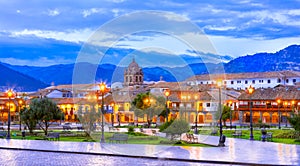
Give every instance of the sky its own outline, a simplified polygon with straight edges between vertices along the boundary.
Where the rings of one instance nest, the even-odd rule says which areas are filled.
[[[222,56],[228,55],[234,58],[241,56],[250,55],[260,52],[275,52],[293,44],[300,44],[300,0],[242,0],[238,1],[234,0],[221,1],[217,0],[200,1],[156,0],[141,1],[131,0],[91,0],[87,1],[65,0],[30,0],[26,1],[20,0],[0,0],[0,61],[16,65],[49,66],[49,65],[75,63],[84,45],[97,43],[97,47],[110,48],[114,48],[130,50],[134,49],[144,53],[154,52],[158,54],[179,55],[185,54],[195,57],[195,51],[191,50],[188,44],[182,44],[187,41],[192,42],[199,39],[204,34],[206,39],[214,49],[195,50],[205,54],[216,54]],[[141,26],[139,22],[129,18],[137,12],[142,12],[138,20],[144,19],[144,24],[156,22],[157,29],[166,28],[172,29],[169,34],[160,31],[155,33],[143,32],[136,32],[121,36],[119,31],[125,31],[134,27]],[[187,27],[181,28],[188,23],[196,25],[199,31],[191,33]],[[94,42],[95,36],[104,40]],[[143,14],[150,10],[154,15]]]

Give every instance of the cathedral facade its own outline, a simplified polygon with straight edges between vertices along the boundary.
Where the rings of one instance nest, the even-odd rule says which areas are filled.
[[[139,67],[139,66],[135,61],[135,59],[134,58],[130,64],[129,64],[128,68],[125,69],[124,74],[124,86],[131,86],[138,85],[142,85],[144,80],[144,75],[142,70],[143,69]]]

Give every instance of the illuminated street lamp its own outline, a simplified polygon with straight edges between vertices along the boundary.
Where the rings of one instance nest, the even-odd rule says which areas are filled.
[[[230,129],[232,129],[232,115],[231,111],[232,101],[229,101],[230,113]]]
[[[104,132],[104,94],[106,90],[106,84],[103,82],[98,85],[101,93],[101,102],[102,100],[101,105],[101,138],[100,143],[105,143]]]
[[[20,132],[21,130],[21,110],[23,102],[21,99],[18,101],[19,107],[19,124],[20,122],[19,127]]]
[[[166,122],[168,122],[169,109],[168,108],[168,98],[170,95],[170,91],[171,90],[167,89],[164,91],[164,95],[166,96],[166,103],[165,107],[166,113]]]
[[[251,96],[254,91],[254,89],[250,84],[250,86],[247,91],[247,92],[249,95],[250,105],[250,109],[249,107],[250,111],[250,140],[254,140],[253,135],[253,120],[252,105],[252,96]]]
[[[221,81],[217,81],[217,85],[219,90],[219,105],[218,103],[220,115],[219,121],[220,129],[220,135],[219,142],[218,146],[222,147],[225,146],[225,136],[223,136],[222,125],[222,110],[221,99],[221,95],[222,81],[220,80]]]
[[[11,116],[11,112],[10,114],[11,110],[11,97],[13,96],[13,92],[12,89],[10,89],[7,91],[7,95],[9,99],[9,103],[8,107],[9,105],[8,114],[8,130],[6,139],[10,139],[11,138],[10,135],[10,130]]]
[[[195,127],[194,134],[198,134],[198,128],[197,130],[198,125],[197,127],[198,123],[198,111],[196,106],[196,114],[195,123]],[[193,97],[195,98],[195,103],[198,103],[196,101],[198,97],[197,96]]]
[[[111,117],[112,127],[114,127],[114,105],[115,107],[114,103],[111,103],[111,107],[112,111],[111,109],[112,113],[111,111]]]
[[[292,105],[292,112],[295,113],[294,107],[295,103],[295,101],[293,99],[291,103]],[[292,115],[293,115],[293,114],[292,113]]]
[[[279,99],[277,99],[278,109],[278,128],[281,129],[280,122],[281,118],[280,113],[280,106],[281,100]]]
[[[285,122],[286,122],[285,127],[287,127],[287,108],[288,102],[286,100],[284,103],[285,115],[286,115]]]

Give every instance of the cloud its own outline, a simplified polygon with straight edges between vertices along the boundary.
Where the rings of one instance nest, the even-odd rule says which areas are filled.
[[[92,9],[83,10],[82,13],[83,17],[85,18],[93,14],[100,13],[101,14],[105,13],[106,10],[102,8],[90,8]]]
[[[60,14],[60,11],[57,9],[53,9],[55,10],[48,10],[48,15],[51,16],[56,16]]]
[[[46,66],[57,65],[59,61],[59,64],[70,64],[75,62],[74,60],[66,59],[63,57],[58,57],[51,59],[50,59],[46,57],[41,57],[37,59],[26,59],[8,58],[0,58],[0,60],[1,62],[15,65],[19,65],[23,66],[27,65],[32,66]]]
[[[10,32],[10,36],[14,37],[25,36],[34,36],[42,38],[59,40],[64,41],[72,42],[76,43],[85,42],[88,38],[94,31],[95,30],[88,29],[70,30],[64,31],[66,32],[56,31],[48,31],[36,30],[32,30],[24,29],[26,30],[18,31],[14,31]]]
[[[270,53],[274,53],[290,45],[297,44],[299,44],[300,39],[300,35],[299,37],[292,37],[273,39],[264,39],[242,38],[236,38],[225,36],[215,36],[209,35],[208,37],[213,44],[216,49],[218,54],[221,55],[230,55],[234,57],[236,57],[248,55],[252,55],[256,53],[266,52]]]

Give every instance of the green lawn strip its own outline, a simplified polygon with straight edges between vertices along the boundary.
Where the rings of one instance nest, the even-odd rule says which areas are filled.
[[[293,144],[300,145],[300,141],[296,139],[296,135],[294,130],[287,130],[271,129],[267,129],[267,132],[272,132],[273,134],[272,142],[288,144]],[[250,130],[242,130],[242,132],[243,136],[239,137],[235,137],[231,135],[234,133],[235,129],[231,129],[233,130],[223,130],[223,133],[226,137],[231,138],[249,139],[250,137]],[[261,141],[261,130],[253,130],[254,141],[255,140]],[[209,132],[207,131],[201,131],[198,133],[203,134],[208,134],[209,136]],[[218,135],[216,136],[219,136],[219,132]]]
[[[164,138],[156,136],[151,136],[140,133],[134,133],[133,135],[129,134],[127,143],[130,144],[138,144],[159,145],[166,145],[185,146],[206,147],[211,147],[211,146],[203,144],[189,143],[187,143],[183,141],[171,141],[166,138]],[[83,131],[63,131],[55,130],[50,132],[61,132],[59,141],[80,142],[99,142],[101,136],[101,132],[97,132],[93,134],[92,139],[90,139],[84,136],[83,137],[84,133]],[[36,135],[30,135],[26,134],[26,140],[44,140],[45,138],[44,133],[41,131],[35,131],[34,133],[38,134]],[[19,131],[13,131],[12,134],[11,138],[14,139],[22,139],[21,132]],[[105,132],[104,135],[106,142],[109,142],[109,138],[111,138],[112,137],[114,133],[112,132]],[[98,140],[93,140],[95,138]],[[181,144],[176,144],[176,143],[180,143]],[[122,134],[126,134],[128,133],[124,133]]]

